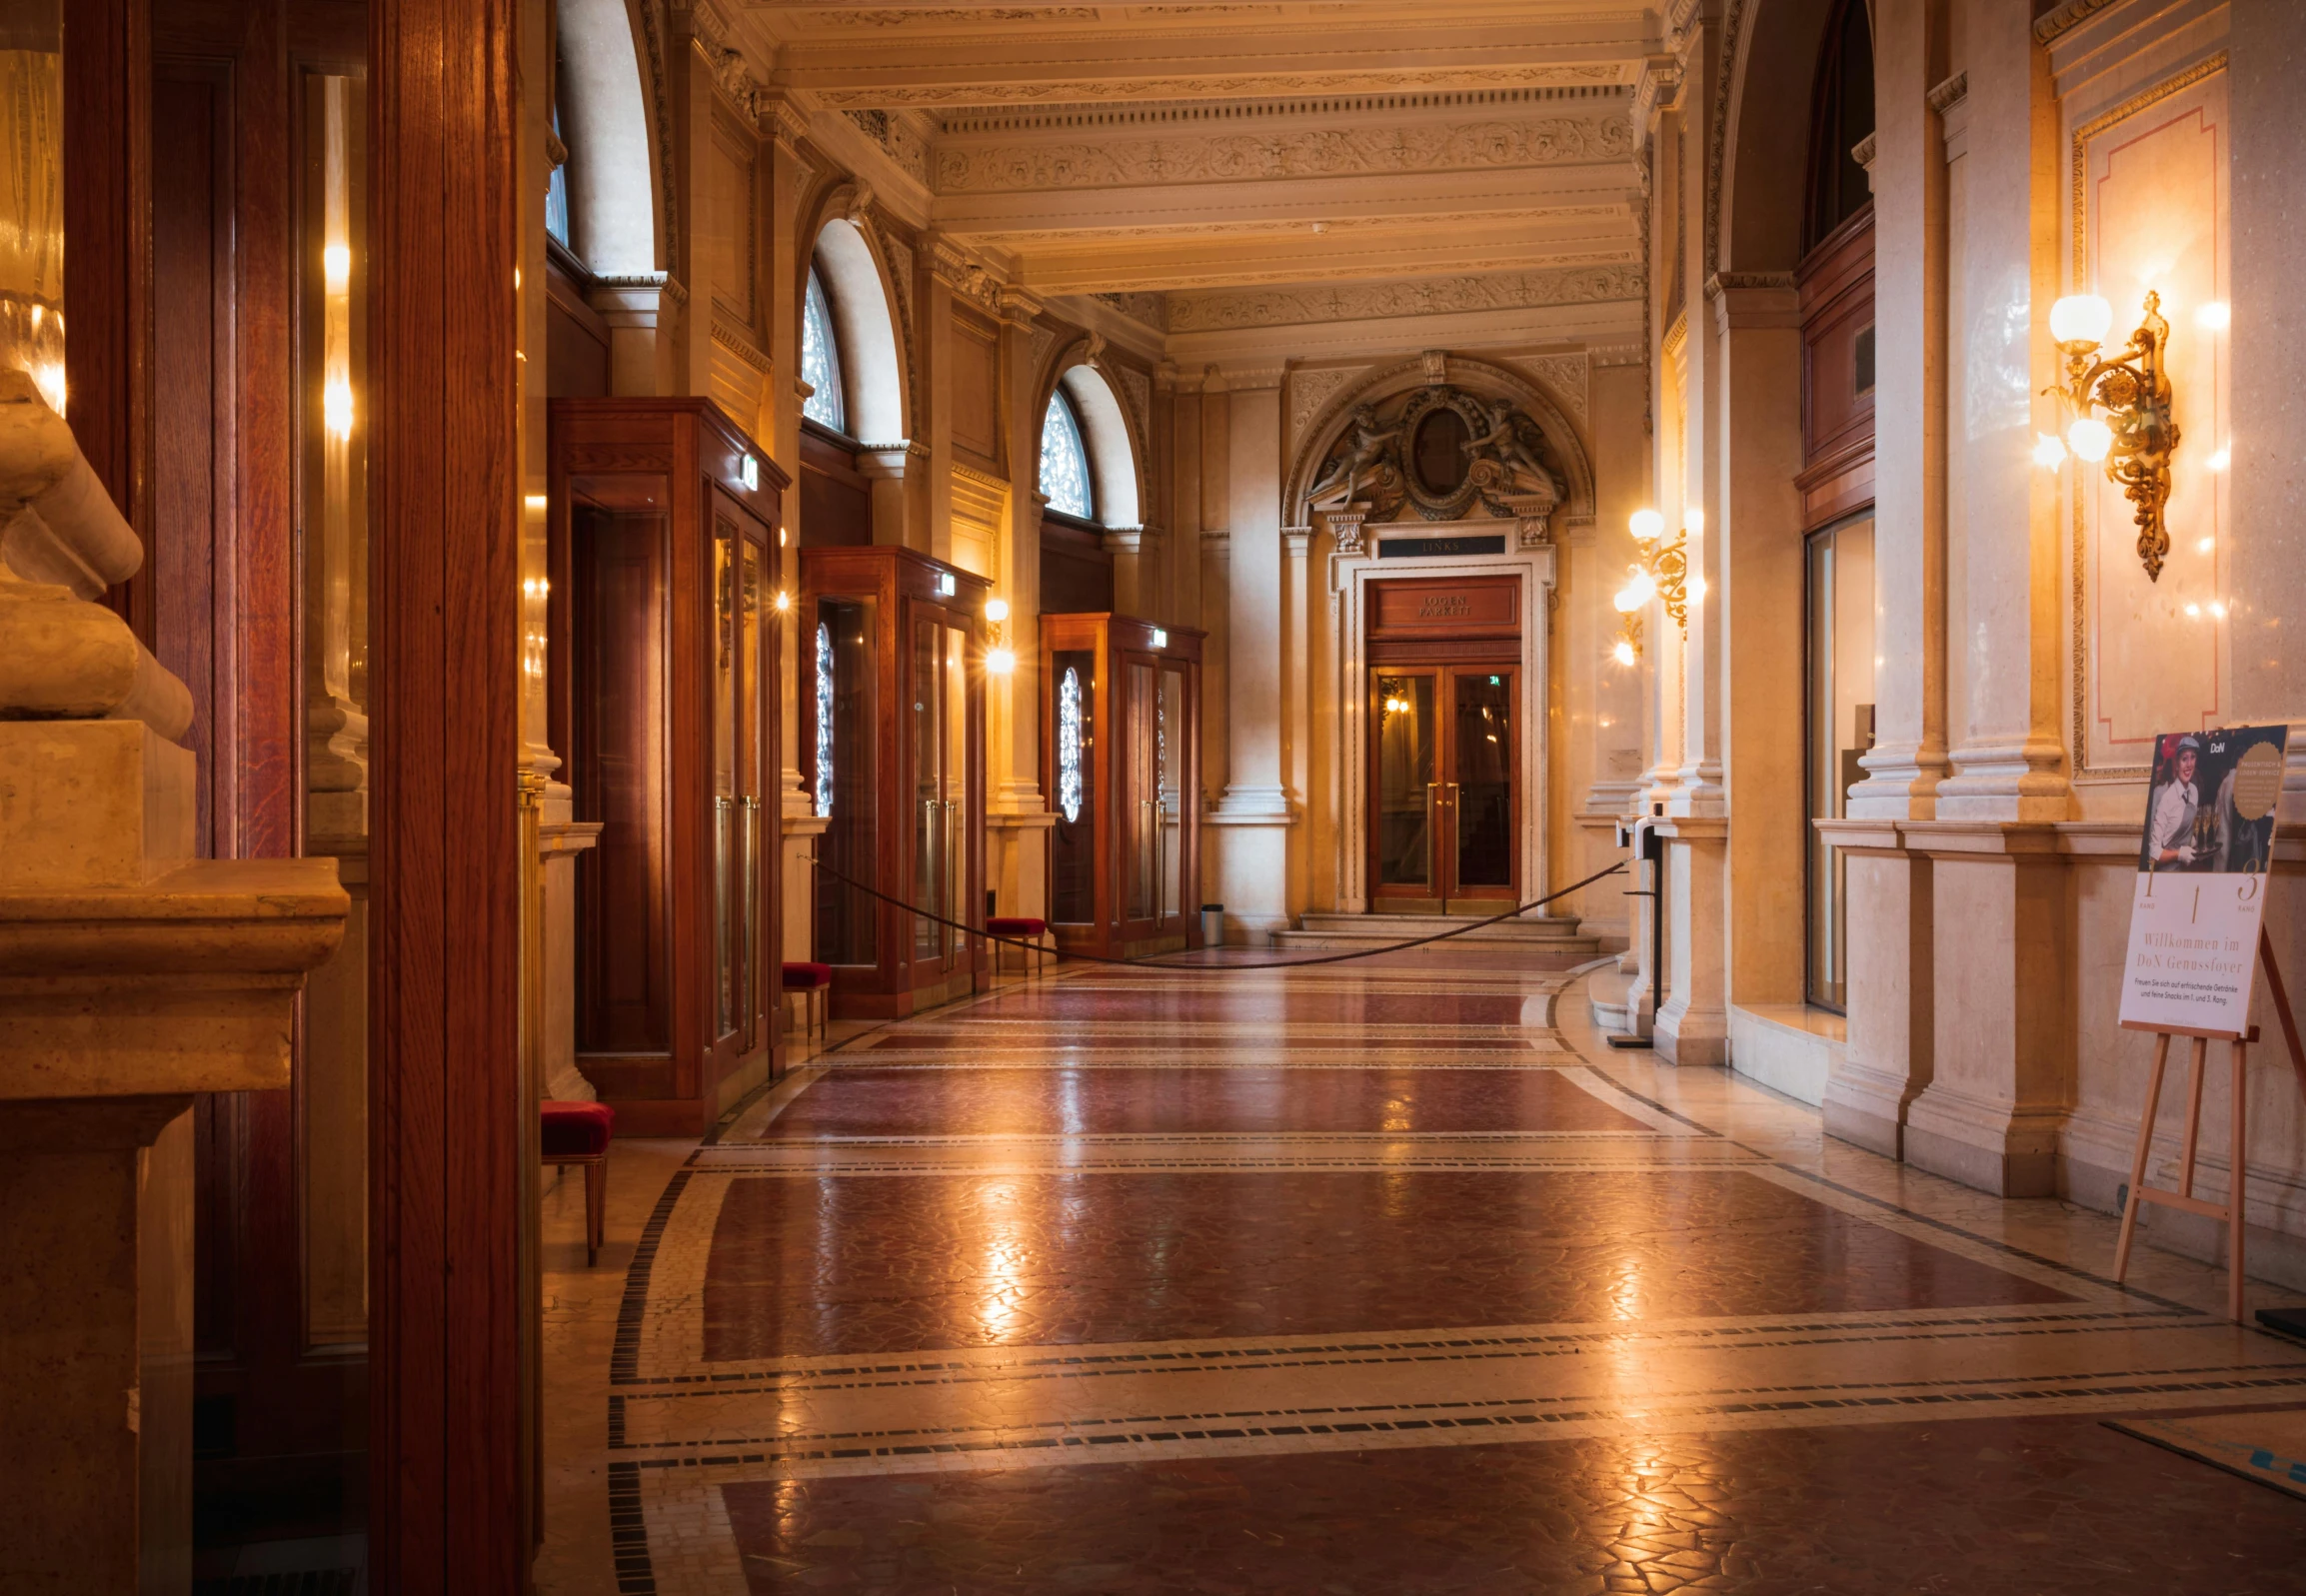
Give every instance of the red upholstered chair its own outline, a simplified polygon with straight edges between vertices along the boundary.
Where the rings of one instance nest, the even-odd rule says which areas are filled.
[[[1024,916],[988,916],[985,928],[990,935],[1015,938],[1031,942],[1033,955],[1032,970],[1038,976],[1044,956],[1055,956],[1056,949],[1050,935],[1048,922],[1043,918]]]
[[[542,1103],[542,1162],[548,1166],[578,1164],[585,1166],[588,1266],[595,1264],[605,1235],[606,1159],[613,1133],[614,1111],[609,1105],[595,1101],[547,1100]]]
[[[833,971],[829,964],[811,961],[782,963],[782,984],[787,991],[799,991],[805,995],[805,1042],[813,1026],[821,1047],[826,1038],[829,1019],[829,1002]]]

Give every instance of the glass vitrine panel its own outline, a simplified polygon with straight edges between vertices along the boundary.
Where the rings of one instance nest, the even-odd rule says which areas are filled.
[[[1509,674],[1452,673],[1453,735],[1450,805],[1454,820],[1454,887],[1459,888],[1509,888],[1513,885],[1512,683]]]
[[[839,873],[817,872],[817,948],[830,963],[864,965],[878,962],[878,912],[875,898],[844,880],[871,881],[878,877],[879,704],[875,655],[879,604],[871,598],[821,600],[817,607],[818,639],[815,687],[812,787],[828,825],[819,842],[821,859]]]
[[[1053,919],[1068,923],[1092,923],[1096,920],[1095,718],[1096,654],[1091,650],[1057,651],[1052,656],[1052,689],[1057,818],[1053,837]]]
[[[1375,679],[1373,714],[1377,723],[1377,884],[1387,886],[1433,886],[1434,872],[1431,843],[1435,803],[1436,680],[1432,674],[1379,675]]]
[[[762,860],[762,801],[766,787],[762,682],[765,543],[748,538],[741,542],[742,558],[739,585],[739,700],[743,713],[739,776],[741,814],[739,898],[738,1025],[745,1033],[744,1048],[756,1045],[756,1022],[762,1012],[762,942],[760,873]]]

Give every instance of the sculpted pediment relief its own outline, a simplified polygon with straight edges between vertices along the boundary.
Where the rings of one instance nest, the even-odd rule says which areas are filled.
[[[1478,507],[1494,518],[1543,518],[1567,498],[1566,479],[1539,424],[1511,398],[1486,396],[1449,384],[1431,384],[1388,399],[1356,407],[1305,495],[1308,510],[1327,512],[1363,506],[1369,523],[1459,521]]]

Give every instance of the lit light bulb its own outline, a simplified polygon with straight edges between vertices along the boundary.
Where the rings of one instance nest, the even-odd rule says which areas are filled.
[[[1701,509],[1692,508],[1686,511],[1684,518],[1684,536],[1694,537],[1702,535],[1705,524],[1705,516]]]
[[[1615,596],[1613,602],[1618,612],[1629,614],[1646,606],[1655,598],[1656,590],[1654,581],[1647,572],[1634,567],[1630,570],[1627,583]]]
[[[1693,573],[1688,578],[1686,585],[1686,595],[1689,602],[1695,604],[1701,602],[1707,591],[1707,586],[1702,576]]]
[[[2230,464],[2230,446],[2222,447],[2206,460],[2207,469],[2214,473],[2221,473],[2227,470]]]
[[[348,245],[341,243],[331,243],[324,247],[323,258],[325,286],[330,293],[341,294],[348,290],[351,265],[351,252]]]
[[[1637,541],[1650,542],[1660,538],[1664,529],[1663,517],[1653,509],[1644,508],[1633,512],[1628,519],[1629,532]]]
[[[2112,306],[2104,298],[2093,295],[2075,295],[2058,299],[2050,310],[2050,326],[2053,338],[2060,345],[2076,344],[2096,346],[2102,343],[2112,324]]]
[[[1612,653],[1617,664],[1629,668],[1636,664],[1637,657],[1633,646],[1630,641],[1620,640],[1614,646]]]
[[[774,609],[781,614],[788,613],[792,609],[793,601],[792,596],[788,591],[780,590],[774,596]]]
[[[2198,307],[2195,313],[2196,324],[2205,331],[2217,332],[2227,330],[2231,323],[2231,306],[2225,301],[2209,301]]]
[[[2208,607],[2212,616],[2221,621],[2225,619],[2227,613],[2226,608],[2221,602],[2212,602]]]
[[[1011,613],[1008,601],[998,598],[989,598],[984,608],[984,616],[989,623],[998,624],[1008,621]]]
[[[2037,443],[2032,452],[2032,458],[2036,465],[2044,469],[2055,470],[2063,464],[2067,457],[2067,451],[2063,442],[2053,434],[2037,434]]]
[[[341,378],[325,383],[323,396],[324,422],[328,432],[340,438],[349,438],[354,426],[354,395],[349,383]]]
[[[2074,421],[2068,428],[2066,442],[2072,453],[2083,462],[2096,463],[2104,460],[2109,452],[2113,441],[2112,431],[2103,423],[2089,416]]]
[[[1016,656],[1011,650],[998,648],[987,651],[986,660],[986,668],[989,673],[996,676],[1008,676],[1014,673],[1016,665]]]
[[[2185,615],[2190,618],[2199,618],[2201,611],[2198,604],[2189,603],[2184,608]]]

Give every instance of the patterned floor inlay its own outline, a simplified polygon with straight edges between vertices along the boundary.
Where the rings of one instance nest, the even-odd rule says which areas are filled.
[[[859,1034],[747,1105],[629,1212],[631,1264],[616,1312],[593,1311],[594,1360],[555,1379],[602,1418],[592,1450],[561,1468],[584,1483],[542,1564],[546,1591],[977,1593],[1823,1592],[2219,1592],[2281,1589],[2306,1539],[2306,1504],[2103,1427],[2108,1418],[2306,1406],[2306,1347],[2219,1321],[2214,1271],[2149,1251],[2125,1291],[2106,1280],[2112,1224],[2053,1202],[1998,1203],[1818,1136],[1815,1114],[1728,1076],[1601,1050],[1563,1013],[1565,973],[1431,959],[1431,970],[1335,965],[1295,974],[1068,973]]]

